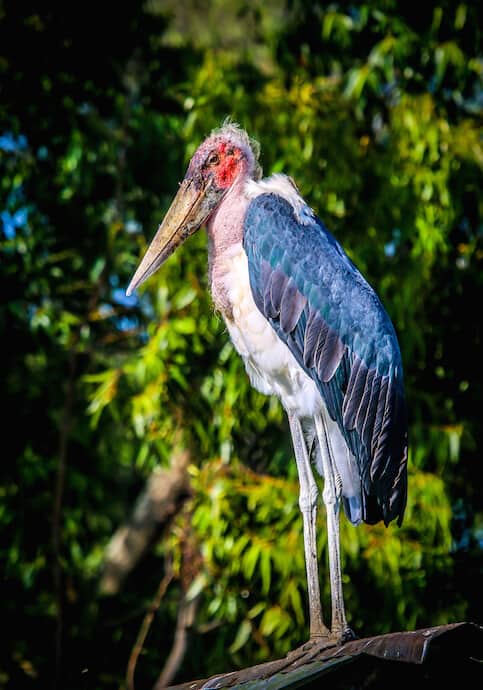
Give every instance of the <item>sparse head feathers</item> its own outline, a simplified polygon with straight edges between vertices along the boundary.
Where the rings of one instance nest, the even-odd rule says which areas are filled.
[[[216,144],[217,142],[228,141],[241,150],[246,156],[251,168],[250,173],[251,177],[256,180],[260,179],[262,174],[262,169],[259,162],[260,146],[256,140],[250,137],[245,130],[236,123],[226,119],[222,126],[213,130],[202,146],[206,144]]]

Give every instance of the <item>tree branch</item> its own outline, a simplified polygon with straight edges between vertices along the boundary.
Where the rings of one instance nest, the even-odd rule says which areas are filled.
[[[76,372],[75,343],[69,354],[68,365],[68,377],[60,426],[58,454],[52,513],[51,541],[52,545],[52,574],[56,609],[55,642],[53,684],[54,689],[58,687],[61,674],[62,657],[63,613],[64,604],[61,557],[62,543],[62,512],[66,473],[68,440],[71,424]]]
[[[181,504],[189,493],[189,484],[187,472],[190,456],[188,450],[182,449],[174,453],[171,468],[167,470],[155,470],[148,479],[146,487],[137,500],[131,516],[125,524],[118,528],[107,546],[103,573],[100,582],[100,590],[105,594],[114,594],[118,592],[125,578],[145,552],[158,529],[175,513],[179,510]]]
[[[153,689],[154,690],[164,690],[174,678],[184,658],[189,640],[189,632],[193,626],[200,597],[196,597],[189,601],[184,598],[179,610],[173,644],[170,653],[163,669]]]
[[[166,568],[166,572],[160,583],[156,594],[145,616],[129,659],[126,674],[126,678],[127,690],[134,690],[134,678],[135,670],[138,658],[143,648],[145,640],[151,626],[154,616],[160,605],[162,599],[173,577],[172,563],[168,560]]]

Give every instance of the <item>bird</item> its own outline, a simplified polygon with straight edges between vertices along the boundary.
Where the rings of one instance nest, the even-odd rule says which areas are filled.
[[[190,161],[183,181],[127,288],[128,296],[150,277],[185,240],[205,225],[208,237],[208,277],[214,307],[222,316],[235,349],[241,355],[252,386],[262,393],[278,397],[287,415],[300,485],[299,502],[302,518],[308,597],[310,641],[330,645],[342,644],[356,636],[347,621],[343,596],[339,528],[341,507],[352,524],[402,521],[407,499],[407,469],[408,447],[407,416],[401,355],[395,329],[379,298],[336,239],[302,197],[292,178],[279,172],[262,179],[259,144],[235,122],[226,121],[200,144]],[[313,469],[323,478],[322,500],[325,504],[331,601],[330,626],[323,620],[316,540],[316,518],[320,496]]]

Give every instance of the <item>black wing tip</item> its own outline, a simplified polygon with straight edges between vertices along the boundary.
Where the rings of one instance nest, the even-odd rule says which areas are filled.
[[[403,522],[406,504],[405,503],[396,510],[389,508],[388,503],[380,503],[377,497],[365,495],[364,506],[363,521],[367,524],[373,525],[382,521],[387,528],[395,519],[398,527],[401,527]]]
[[[372,491],[369,494],[363,487],[363,521],[369,524],[375,524],[382,521],[387,528],[391,522],[395,520],[398,527],[402,526],[407,503],[407,448],[406,450],[400,464],[399,471],[393,483],[389,492],[380,488],[377,484],[370,487]]]

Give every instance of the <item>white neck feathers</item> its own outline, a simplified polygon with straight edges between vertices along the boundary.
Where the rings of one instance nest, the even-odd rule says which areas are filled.
[[[297,219],[302,224],[307,225],[313,222],[315,217],[314,213],[301,196],[292,178],[283,174],[276,173],[259,181],[252,180],[248,180],[245,185],[245,193],[250,200],[261,194],[271,193],[280,196],[290,203]]]

